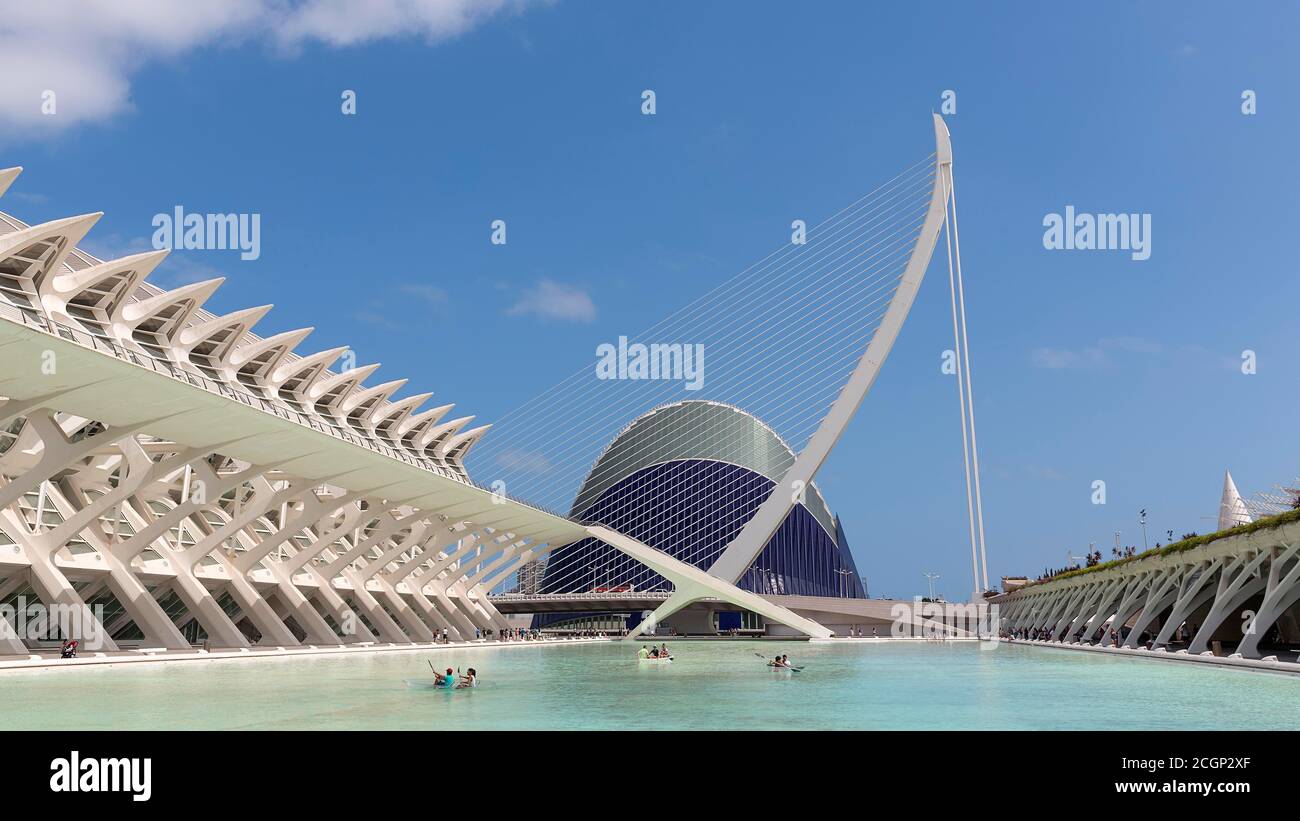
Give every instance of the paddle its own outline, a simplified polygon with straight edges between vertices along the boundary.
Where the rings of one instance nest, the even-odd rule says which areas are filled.
[[[769,663],[767,665],[777,669],[788,669],[798,673],[803,670],[803,667],[786,666],[780,666],[773,664],[762,654],[754,652],[754,655]]]
[[[433,665],[431,660],[426,660],[434,674],[435,678],[434,684],[438,687],[438,680],[441,675],[438,671]]]

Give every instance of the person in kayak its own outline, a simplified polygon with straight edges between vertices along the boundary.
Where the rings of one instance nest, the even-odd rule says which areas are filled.
[[[446,671],[445,675],[440,675],[435,672],[435,686],[440,687],[454,687],[456,683],[456,677],[452,668],[448,667]]]
[[[650,658],[650,652],[644,644],[638,652],[638,657],[643,660]]]
[[[477,674],[475,668],[470,667],[455,685],[455,689],[463,689],[476,687],[477,682]]]
[[[659,657],[664,658],[669,658],[670,656],[666,643],[663,643],[660,648],[659,653]]]

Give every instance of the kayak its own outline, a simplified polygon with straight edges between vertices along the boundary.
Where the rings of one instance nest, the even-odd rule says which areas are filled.
[[[435,689],[442,690],[471,689],[477,686],[477,682],[469,687],[449,687],[441,686],[430,680],[425,680],[403,679],[404,683],[408,688],[415,689]]]
[[[640,662],[665,663],[674,661],[672,655],[667,657],[653,657],[639,658]]]

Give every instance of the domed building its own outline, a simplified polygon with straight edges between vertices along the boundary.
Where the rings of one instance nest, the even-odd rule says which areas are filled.
[[[569,514],[578,521],[603,524],[706,571],[741,530],[796,459],[793,451],[772,429],[753,416],[733,406],[709,401],[683,401],[654,409],[633,421],[604,449],[581,486]],[[809,486],[737,585],[758,594],[865,598],[865,592],[840,522],[830,510],[815,484]],[[597,539],[587,539],[557,550],[545,566],[537,593],[668,591],[672,587],[662,576]],[[722,614],[720,630],[735,626],[740,614]],[[538,617],[537,626],[553,623],[560,614]]]

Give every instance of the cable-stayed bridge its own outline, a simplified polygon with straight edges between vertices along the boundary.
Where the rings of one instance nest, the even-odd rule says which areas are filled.
[[[645,627],[701,600],[720,600],[806,635],[829,636],[828,628],[742,585],[766,545],[795,511],[807,510],[817,471],[868,391],[899,332],[950,212],[951,153],[946,126],[935,116],[936,151],[795,242],[649,331],[643,338],[705,350],[701,380],[574,378],[492,427],[453,413],[450,403],[422,409],[430,393],[395,399],[405,380],[365,384],[378,365],[331,370],[345,349],[296,354],[310,328],[261,337],[252,330],[269,305],[215,315],[203,309],[220,279],[163,291],[146,281],[165,251],[101,261],[78,247],[100,215],[92,214],[31,226],[5,215],[0,228],[0,605],[35,600],[99,627],[106,651],[134,642],[179,650],[204,641],[219,647],[431,641],[441,633],[463,641],[509,626],[487,592],[510,585],[521,568],[591,539],[664,579],[671,590]],[[710,498],[673,498],[671,518],[640,523],[635,537],[610,525],[629,510],[575,508],[581,489],[616,484],[628,464],[654,454],[621,452],[591,473],[604,447],[641,414],[685,399],[741,409],[780,442],[742,430],[676,429],[669,438],[688,447],[708,442],[716,461],[742,461],[757,446],[767,447],[769,483],[741,488],[742,477],[724,478]],[[646,542],[732,507],[742,491],[750,500],[738,530],[709,556],[670,554]],[[33,642],[0,619],[0,653],[26,654]],[[0,171],[0,194],[12,184],[20,169]]]

